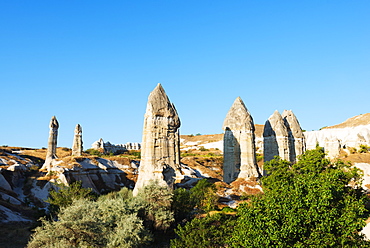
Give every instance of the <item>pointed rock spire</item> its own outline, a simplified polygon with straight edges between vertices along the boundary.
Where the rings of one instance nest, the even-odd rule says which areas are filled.
[[[282,159],[290,161],[290,152],[288,135],[288,131],[283,119],[279,112],[276,110],[268,119],[265,124],[264,129],[263,135],[264,139],[264,162],[272,160],[274,156],[278,156]]]
[[[293,164],[297,161],[297,157],[303,154],[306,150],[305,139],[303,132],[297,118],[296,117],[292,111],[293,110],[284,110],[282,114],[282,117],[284,121],[284,123],[287,128],[289,140],[290,152],[290,160]]]
[[[72,149],[72,156],[81,156],[82,154],[83,149],[82,132],[82,126],[81,128],[80,124],[77,124],[75,128],[75,132]]]
[[[224,138],[224,160],[223,169],[225,182],[230,183],[238,178],[246,178],[257,177],[260,175],[256,161],[255,144],[255,135],[254,133],[255,129],[253,119],[241,98],[237,97],[227,114],[223,124],[223,130],[225,131]]]
[[[51,119],[49,126],[50,128],[49,134],[48,145],[47,153],[44,165],[42,166],[41,170],[45,170],[45,169],[49,171],[51,169],[52,161],[57,158],[56,152],[57,144],[57,140],[59,124],[55,116],[54,115]]]
[[[160,184],[172,187],[175,180],[176,175],[180,173],[180,152],[179,148],[180,140],[179,130],[180,124],[180,119],[174,106],[169,100],[161,84],[158,84],[154,90],[149,94],[146,111],[144,118],[144,123],[142,144],[141,151],[141,160],[138,179],[133,192],[135,196],[139,189],[150,183],[150,181],[155,181]]]

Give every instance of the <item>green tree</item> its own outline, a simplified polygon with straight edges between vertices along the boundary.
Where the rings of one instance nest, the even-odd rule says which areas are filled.
[[[174,221],[174,214],[171,208],[172,203],[173,199],[173,195],[172,191],[166,186],[159,186],[158,183],[153,181],[140,190],[136,198],[142,199],[145,204],[145,208],[141,216],[143,217],[146,226],[151,229],[161,230],[165,230],[169,228]]]
[[[51,204],[49,208],[51,213],[54,214],[58,212],[60,208],[70,206],[74,200],[83,199],[90,199],[92,200],[97,198],[97,194],[93,193],[91,188],[83,188],[82,186],[82,182],[80,181],[76,181],[67,186],[63,184],[58,184],[56,185],[58,189],[56,190],[52,189],[49,193],[49,198],[45,201]]]
[[[218,213],[219,214],[208,215],[202,219],[194,218],[191,222],[187,222],[183,227],[179,225],[175,231],[178,236],[178,238],[171,240],[171,247],[174,248],[200,248],[198,247],[207,248],[226,247],[227,245],[228,238],[231,234],[235,223],[235,218],[234,216]]]
[[[190,190],[191,194],[191,198],[193,202],[194,201],[196,207],[201,211],[207,212],[215,209],[217,203],[218,197],[216,193],[216,189],[215,185],[210,182],[206,179],[202,179],[197,182],[197,184]]]
[[[293,165],[277,158],[264,165],[270,175],[262,179],[264,194],[253,198],[250,202],[242,205],[238,209],[239,217],[230,241],[231,247],[369,247],[369,244],[359,232],[365,225],[364,219],[368,216],[365,207],[366,198],[360,185],[362,176],[359,170],[339,161],[332,163],[325,158],[325,154],[321,148],[317,147],[316,150],[310,150],[300,157],[299,162]]]
[[[185,219],[187,218],[191,218],[193,216],[191,216],[196,204],[194,197],[192,197],[191,191],[183,188],[179,188],[175,190],[174,190],[172,206],[172,210],[173,209],[176,222],[180,222]]]

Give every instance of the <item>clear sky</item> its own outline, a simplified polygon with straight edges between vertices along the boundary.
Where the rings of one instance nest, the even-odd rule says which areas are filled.
[[[310,131],[340,123],[350,117],[370,112],[370,0],[346,1],[342,0],[278,1],[235,0],[231,1],[167,0],[133,1],[119,0],[115,1],[73,0],[53,1],[23,0],[0,0],[0,90],[1,96],[0,145],[35,147],[47,147],[50,118],[55,114],[60,124],[58,146],[71,147],[75,125],[79,122],[83,129],[84,148],[90,148],[92,143],[100,138],[116,144],[141,141],[144,114],[149,93],[160,83],[177,109],[182,123],[180,134],[208,134],[221,133],[223,120],[236,97],[242,98],[257,124],[263,124],[275,110],[291,109],[297,116],[303,129]]]

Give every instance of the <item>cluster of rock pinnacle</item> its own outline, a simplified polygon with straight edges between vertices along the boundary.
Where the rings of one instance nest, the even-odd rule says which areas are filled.
[[[141,152],[141,160],[138,178],[133,193],[137,194],[139,189],[153,181],[158,184],[165,185],[172,188],[176,179],[182,177],[180,162],[180,136],[179,132],[180,118],[173,103],[171,103],[162,86],[159,83],[149,95],[145,114]],[[230,183],[239,178],[248,179],[260,177],[263,173],[257,165],[255,139],[255,126],[251,115],[240,97],[237,97],[227,114],[223,124],[224,136],[224,160],[223,169],[225,182]],[[295,163],[297,159],[305,150],[305,139],[297,118],[292,111],[285,110],[281,116],[277,110],[266,121],[263,134],[264,140],[264,160],[268,161],[277,156],[285,160]],[[56,154],[57,138],[59,125],[54,115],[50,123],[50,132],[48,144],[48,151],[43,169],[50,170],[53,160],[57,158]],[[82,129],[79,123],[76,127],[72,150],[72,156],[82,156]]]
[[[54,115],[51,119],[49,127],[50,127],[47,152],[46,157],[44,164],[41,169],[41,170],[45,170],[50,171],[51,167],[53,166],[53,162],[58,158],[56,153],[57,143],[57,138],[58,134],[59,124],[55,116]],[[78,123],[75,128],[75,133],[73,141],[72,150],[72,156],[81,156],[82,154],[83,149],[82,132],[82,128]]]

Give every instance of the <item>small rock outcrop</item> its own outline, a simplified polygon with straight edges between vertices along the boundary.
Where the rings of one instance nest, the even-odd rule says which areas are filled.
[[[281,159],[285,160],[290,161],[290,151],[288,130],[286,126],[282,117],[278,111],[275,111],[268,119],[265,124],[264,129],[263,135],[264,139],[264,161],[266,162],[272,160],[275,156],[279,156]]]
[[[224,148],[223,179],[226,183],[230,183],[239,178],[247,179],[253,177],[258,177],[260,174],[256,161],[255,140],[255,135],[254,133],[255,129],[253,119],[242,100],[239,96],[234,102],[232,106],[228,112],[223,124],[224,136]]]
[[[44,165],[42,166],[41,170],[45,170],[50,171],[50,169],[52,165],[53,160],[57,158],[56,150],[57,146],[57,140],[59,124],[55,116],[54,115],[51,119],[49,126],[50,128],[48,143],[47,153]]]
[[[179,134],[180,120],[174,105],[169,100],[169,99],[160,83],[158,84],[154,90],[149,94],[146,111],[144,118],[144,123],[142,144],[141,151],[141,163],[140,163],[138,179],[134,189],[134,195],[138,194],[138,190],[146,185],[151,181],[156,181],[160,184],[167,185],[173,187],[176,175],[180,175],[180,136]]]
[[[81,156],[82,154],[83,148],[82,133],[82,129],[80,125],[78,124],[77,124],[75,129],[75,133],[73,142],[72,151],[72,156]]]
[[[282,114],[282,117],[284,121],[284,123],[287,128],[289,141],[290,157],[290,162],[294,163],[297,161],[297,157],[303,154],[306,150],[305,139],[303,132],[297,118],[291,110],[284,110]]]
[[[124,152],[130,150],[139,150],[141,149],[141,145],[140,143],[136,143],[128,142],[125,144],[113,144],[108,141],[106,142],[104,142],[102,138],[93,143],[91,148],[97,150],[98,150],[104,153],[119,153]]]

